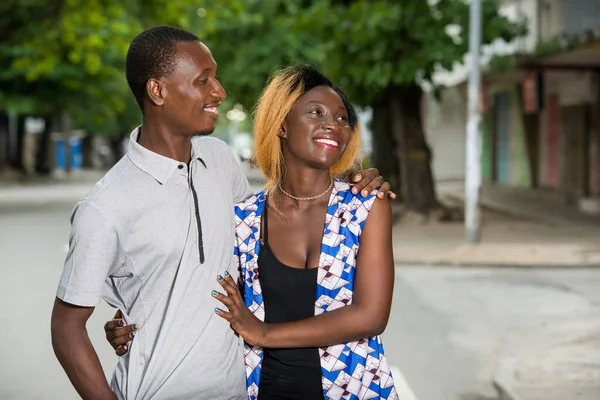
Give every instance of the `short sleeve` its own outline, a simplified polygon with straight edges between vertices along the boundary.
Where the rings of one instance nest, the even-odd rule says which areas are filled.
[[[229,164],[229,168],[232,185],[233,198],[234,204],[241,202],[247,199],[253,195],[251,188],[243,170],[241,166],[237,161],[235,157],[229,148],[225,144]]]
[[[69,242],[69,249],[57,290],[57,297],[67,303],[79,306],[94,307],[98,304],[102,296],[103,287],[113,265],[117,259],[117,234],[109,219],[103,214],[95,203],[88,201],[83,201],[76,206],[71,217],[71,230]]]

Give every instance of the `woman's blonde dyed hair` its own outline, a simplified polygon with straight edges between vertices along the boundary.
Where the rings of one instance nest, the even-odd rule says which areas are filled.
[[[285,172],[284,162],[279,133],[288,115],[300,97],[313,88],[319,86],[327,86],[332,88],[340,95],[349,115],[349,123],[352,130],[351,136],[346,148],[340,159],[330,168],[330,173],[334,176],[339,176],[351,169],[356,163],[360,163],[359,157],[361,139],[359,126],[354,108],[343,91],[335,86],[324,76],[310,66],[291,66],[273,74],[258,100],[254,113],[254,156],[256,163],[268,180],[265,188],[270,189],[280,184],[284,178]]]

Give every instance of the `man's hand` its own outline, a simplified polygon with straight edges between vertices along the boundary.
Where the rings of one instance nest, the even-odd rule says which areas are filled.
[[[228,294],[223,294],[216,291],[212,291],[212,296],[219,300],[230,310],[226,311],[219,308],[215,309],[216,314],[228,321],[233,329],[247,342],[256,346],[262,346],[262,341],[268,329],[268,325],[256,318],[247,307],[240,293],[239,287],[233,280],[227,271],[224,277],[218,275],[218,282]]]
[[[120,309],[115,315],[113,320],[108,321],[104,326],[106,338],[113,348],[118,356],[126,354],[129,348],[128,343],[134,339],[138,328],[137,324],[124,325],[125,323]]]
[[[378,168],[370,168],[366,170],[352,171],[347,178],[349,183],[354,183],[354,186],[351,191],[355,194],[361,192],[362,197],[366,196],[378,187],[380,187],[377,194],[378,198],[382,199],[388,196],[392,199],[396,199],[396,194],[390,190],[391,188],[389,183],[383,180],[385,179],[379,174]]]

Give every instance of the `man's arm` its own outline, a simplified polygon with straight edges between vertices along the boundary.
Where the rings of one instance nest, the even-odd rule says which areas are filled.
[[[118,264],[119,256],[117,233],[109,218],[94,201],[86,200],[79,203],[74,209],[71,219],[71,232],[69,242],[69,249],[58,287],[51,320],[52,344],[56,355],[73,385],[83,399],[116,399],[108,384],[97,356],[87,334],[86,323],[101,298],[104,284],[113,266]]]
[[[94,307],[79,307],[64,302],[56,297],[54,304],[51,320],[51,328],[52,344],[55,354],[76,390],[83,399],[106,400],[113,400],[117,398],[110,388],[97,355],[87,334],[86,323],[93,312]]]

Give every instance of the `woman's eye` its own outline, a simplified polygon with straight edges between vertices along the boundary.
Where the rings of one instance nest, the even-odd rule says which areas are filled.
[[[202,84],[206,84],[208,82],[208,78],[204,79],[201,79],[200,82]]]
[[[342,121],[348,122],[346,121],[348,121],[348,117],[346,116],[340,116],[338,119]]]
[[[310,112],[311,114],[318,115],[322,115],[322,114],[321,110],[317,109],[311,109]]]

